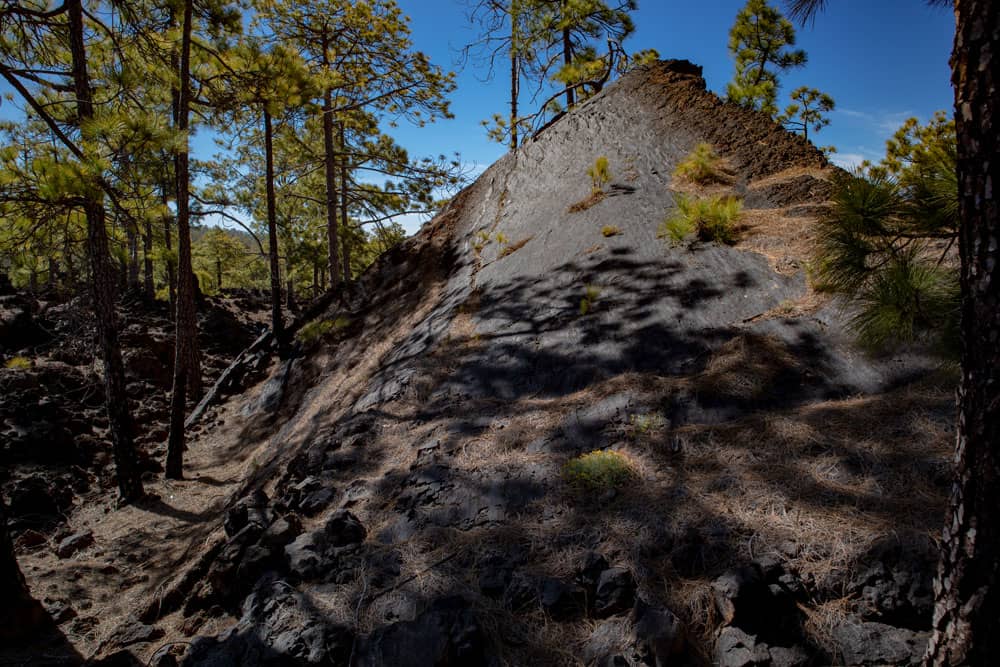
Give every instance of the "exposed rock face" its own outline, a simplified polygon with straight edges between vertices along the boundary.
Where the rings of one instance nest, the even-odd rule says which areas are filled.
[[[306,596],[296,591],[283,580],[262,581],[243,604],[243,612],[239,622],[233,629],[216,638],[202,637],[195,639],[181,663],[193,667],[228,667],[232,665],[251,667],[280,664],[293,665],[346,665],[354,642],[353,634],[345,628],[328,623]]]
[[[192,646],[186,664],[332,661],[348,642],[358,665],[478,665],[509,653],[513,664],[548,664],[566,656],[562,636],[586,637],[583,659],[594,665],[687,665],[710,659],[728,667],[821,665],[835,659],[808,638],[801,607],[828,591],[776,556],[745,560],[759,538],[790,543],[789,558],[801,547],[717,510],[739,501],[740,484],[767,485],[767,474],[745,462],[780,436],[771,422],[747,437],[738,462],[706,460],[713,436],[689,443],[688,433],[741,423],[760,410],[791,411],[818,401],[880,389],[934,364],[917,356],[882,361],[856,355],[831,309],[792,317],[773,314],[807,294],[805,277],[793,258],[766,255],[746,245],[671,247],[657,237],[657,224],[675,207],[673,169],[700,140],[712,143],[736,171],[730,188],[753,208],[805,229],[809,212],[822,208],[829,186],[823,155],[767,118],[719,101],[690,63],[668,61],[626,76],[493,165],[418,235],[383,256],[353,289],[358,300],[326,314],[349,316],[359,334],[285,364],[248,405],[248,418],[277,425],[269,475],[276,477],[272,501],[249,498],[226,516],[230,540],[207,577],[211,587],[197,594],[201,609],[220,603],[232,611],[247,592],[244,582],[279,575],[282,583],[262,583],[246,602],[236,630]],[[887,598],[875,614],[841,630],[842,653],[863,661],[895,660],[912,636],[870,623],[921,617],[922,574],[888,591],[900,570],[891,558],[872,558],[885,566],[851,584],[860,596]],[[575,492],[562,477],[568,458],[597,448],[643,456],[633,478],[618,487]],[[718,612],[684,623],[670,600],[675,579],[714,579],[696,594]],[[604,199],[587,208],[572,207],[591,193],[585,171],[599,154],[608,157],[614,177]],[[340,619],[366,619],[330,626],[308,607],[313,596],[327,596]],[[814,488],[788,495],[788,504],[819,504],[827,488],[817,481]],[[857,638],[879,631],[892,641],[863,654]],[[766,238],[771,248],[798,240],[787,234]],[[690,475],[715,478],[692,492]],[[620,233],[604,236],[601,227],[612,221]],[[689,466],[684,456],[701,451],[699,465]],[[293,642],[289,628],[297,622],[303,634]]]

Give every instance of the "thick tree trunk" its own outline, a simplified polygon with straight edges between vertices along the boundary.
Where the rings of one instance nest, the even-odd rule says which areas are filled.
[[[144,294],[147,301],[151,302],[155,300],[154,265],[152,256],[153,250],[153,234],[151,221],[147,218],[145,222],[145,227],[143,237],[143,260]]]
[[[31,595],[17,563],[12,541],[8,532],[6,508],[3,498],[0,496],[0,598],[3,602],[0,606],[0,640],[13,641],[24,638],[41,623],[45,616],[44,611],[41,606]]]
[[[134,427],[127,397],[124,369],[119,346],[115,305],[114,271],[111,264],[103,204],[98,200],[85,201],[84,208],[87,230],[87,244],[91,267],[91,284],[101,356],[104,368],[104,379],[110,435],[112,439],[118,485],[121,502],[130,502],[143,495],[143,488],[136,461],[134,441]],[[86,62],[83,21],[83,10],[81,0],[70,0],[67,4],[69,23],[69,32],[75,93],[77,100],[77,115],[82,125],[93,117],[93,102]]]
[[[281,289],[278,238],[276,220],[276,200],[274,179],[273,148],[273,132],[271,116],[265,105],[263,113],[265,144],[265,174],[266,201],[268,232],[271,294],[272,326],[272,331],[280,349],[283,341],[283,325],[281,305]]]
[[[166,478],[183,479],[183,452],[185,444],[184,421],[187,391],[196,377],[200,382],[200,370],[193,360],[197,358],[197,349],[194,284],[191,261],[191,247],[189,223],[189,153],[187,136],[190,105],[190,60],[193,0],[185,0],[183,11],[182,38],[180,61],[177,127],[183,142],[175,157],[177,239],[178,243],[177,288],[177,301],[175,311],[175,348],[170,423],[165,471]]]
[[[324,91],[324,108],[322,120],[324,147],[324,159],[326,194],[327,235],[328,243],[328,262],[331,290],[337,288],[340,272],[340,265],[338,232],[336,156],[334,137],[334,124],[332,114],[332,91],[328,89]],[[329,63],[323,62],[328,67]]]
[[[344,124],[342,122],[339,127],[339,144],[342,155],[340,161],[340,207],[341,217],[340,226],[343,231],[342,258],[343,278],[348,284],[351,280],[351,274],[349,256],[349,243],[347,231],[349,222],[348,207],[348,194],[349,190],[348,183],[348,159]]]
[[[960,239],[962,306],[962,374],[958,403],[958,427],[955,458],[956,472],[942,544],[942,556],[935,585],[935,610],[926,663],[930,665],[995,665],[1000,653],[1000,411],[1000,221],[995,189],[1000,182],[1000,128],[993,122],[1000,105],[1000,83],[996,75],[1000,59],[1000,5],[993,0],[957,0],[955,7],[957,27],[952,62],[958,146],[958,176],[961,220]]]

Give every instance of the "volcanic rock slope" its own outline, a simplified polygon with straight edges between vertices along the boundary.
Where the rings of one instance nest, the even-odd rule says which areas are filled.
[[[226,613],[240,621],[224,634],[195,639],[186,664],[248,664],[284,657],[294,662],[354,664],[907,664],[919,655],[930,615],[928,584],[943,495],[950,414],[947,383],[932,361],[914,353],[873,359],[853,349],[838,310],[808,288],[804,268],[815,217],[829,193],[832,169],[815,148],[758,114],[727,105],[707,91],[696,65],[672,60],[629,74],[494,164],[417,235],[384,257],[363,277],[348,301],[326,313],[330,331],[281,368],[245,406],[244,439],[267,439],[227,520],[225,546],[199,562],[208,572],[186,593],[185,616]],[[707,243],[671,245],[656,235],[680,191],[740,195],[746,207],[740,241],[733,247]],[[625,487],[582,490],[566,481],[562,468],[573,456],[607,447],[629,460],[634,475]],[[729,182],[701,189],[673,179],[676,165],[701,141],[712,143],[732,172]],[[592,200],[587,168],[606,155],[612,176],[603,199]]]

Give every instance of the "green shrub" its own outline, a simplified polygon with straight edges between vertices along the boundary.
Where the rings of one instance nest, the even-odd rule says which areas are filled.
[[[311,344],[325,337],[331,333],[345,328],[350,325],[350,320],[342,315],[334,319],[318,319],[308,322],[300,328],[296,335],[297,339],[305,344]]]
[[[14,356],[5,362],[4,367],[10,370],[29,370],[32,365],[31,361],[29,358],[22,356]]]
[[[619,227],[611,225],[607,225],[602,228],[601,232],[604,237],[611,237],[617,235],[621,233],[621,229]]]
[[[661,429],[665,426],[666,422],[662,415],[656,412],[645,414],[634,414],[630,416],[631,433],[636,437],[648,435],[653,432]]]
[[[580,303],[580,315],[587,315],[592,310],[594,305],[600,294],[600,287],[593,285],[585,285],[585,294]]]
[[[602,192],[611,179],[611,174],[609,168],[609,163],[608,158],[604,156],[600,156],[596,160],[593,166],[587,169],[587,173],[592,182],[592,193]]]
[[[482,251],[484,247],[490,243],[491,239],[491,235],[487,232],[483,230],[477,232],[474,238],[473,247],[477,255]]]
[[[610,450],[595,450],[589,453],[578,456],[568,461],[563,467],[562,472],[564,480],[576,489],[583,491],[601,491],[619,488],[633,479],[636,475],[634,464],[622,453]]]
[[[699,240],[730,244],[735,243],[737,239],[736,226],[742,214],[742,200],[734,197],[725,197],[715,196],[707,198],[689,197],[680,193],[676,198],[677,210],[661,224],[658,236],[669,239],[676,245],[692,234],[696,234]]]
[[[696,148],[674,169],[674,176],[697,183],[702,184],[723,180],[723,176],[720,167],[721,158],[715,152],[710,144],[704,142],[697,144]]]

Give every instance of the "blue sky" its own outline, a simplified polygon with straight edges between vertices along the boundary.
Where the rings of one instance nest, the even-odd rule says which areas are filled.
[[[929,8],[920,0],[837,0],[811,26],[797,26],[798,46],[806,51],[810,60],[805,67],[787,74],[783,80],[779,104],[784,107],[789,91],[803,84],[831,93],[837,104],[829,125],[816,136],[816,144],[837,146],[836,162],[847,165],[883,155],[885,139],[907,118],[913,115],[925,120],[937,109],[950,109],[953,103],[948,62],[954,30],[954,16],[948,11]],[[709,89],[722,93],[733,72],[733,62],[727,51],[728,32],[743,1],[705,0],[699,3],[658,0],[639,0],[639,9],[634,15],[637,31],[625,44],[630,51],[655,47],[663,58],[686,58],[702,66]],[[458,72],[458,88],[452,96],[452,110],[456,118],[419,129],[402,126],[395,131],[400,142],[415,154],[461,152],[463,161],[485,167],[505,152],[502,146],[488,141],[479,121],[504,110],[509,86],[501,72],[494,82],[481,83],[482,72],[469,66]],[[444,68],[457,69],[459,50],[476,35],[466,22],[463,0],[397,0],[411,18],[414,44]]]
[[[785,106],[788,92],[801,85],[816,87],[833,96],[837,105],[828,127],[814,137],[817,144],[837,146],[836,163],[853,165],[864,158],[877,159],[884,153],[884,142],[903,121],[912,115],[927,120],[934,111],[953,107],[948,61],[955,23],[950,11],[929,8],[922,0],[835,0],[812,26],[797,26],[798,46],[808,52],[808,65],[784,76],[778,104]],[[458,72],[458,88],[451,96],[454,118],[419,128],[403,124],[391,132],[413,157],[459,152],[463,161],[480,172],[505,152],[505,148],[488,140],[480,121],[506,109],[509,86],[501,71],[493,82],[481,82],[484,73],[471,65],[459,69],[461,47],[475,38],[475,32],[466,19],[470,0],[396,0],[411,19],[414,47],[427,53],[438,66]],[[699,2],[638,0],[639,8],[633,15],[637,31],[624,45],[630,51],[655,47],[663,58],[686,58],[702,66],[709,89],[722,93],[734,70],[727,48],[728,33],[744,0],[703,0]],[[215,150],[207,135],[195,138],[194,148],[209,154]],[[420,222],[410,218],[404,225],[412,232]],[[0,114],[9,118],[13,110],[5,102]],[[522,99],[522,109],[530,109],[530,101]]]

